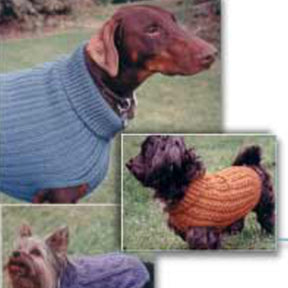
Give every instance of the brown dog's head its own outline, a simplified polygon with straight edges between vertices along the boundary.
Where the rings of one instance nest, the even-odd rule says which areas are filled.
[[[192,36],[187,32],[181,28],[173,14],[158,7],[145,5],[136,5],[132,6],[127,6],[118,10],[109,21],[105,23],[100,32],[91,39],[87,46],[87,50],[93,60],[112,77],[116,77],[123,67],[137,67],[138,78],[143,79],[154,73],[159,72],[168,75],[192,75],[210,67],[214,61],[216,56],[216,49],[205,41],[195,36]]]
[[[154,188],[156,192],[155,196],[167,202],[174,202],[181,199],[184,196],[186,187],[192,180],[197,178],[206,171],[202,162],[196,154],[194,149],[187,149],[183,137],[175,136],[150,136],[142,143],[140,154],[134,158],[131,159],[126,165],[130,172],[146,187]]]
[[[32,235],[31,228],[25,224],[20,227],[18,238],[14,250],[11,255],[5,268],[7,272],[10,283],[13,288],[47,288],[56,287],[60,271],[62,270],[67,261],[66,257],[68,241],[68,231],[67,227],[59,229],[47,237],[44,241],[39,238]]]

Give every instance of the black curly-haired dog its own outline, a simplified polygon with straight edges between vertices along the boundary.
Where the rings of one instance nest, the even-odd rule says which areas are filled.
[[[271,177],[261,163],[261,148],[257,146],[249,146],[240,151],[233,163],[232,166],[213,174],[207,174],[203,163],[193,148],[187,149],[183,137],[177,136],[164,136],[154,135],[149,137],[142,143],[140,154],[129,161],[126,165],[130,171],[144,186],[155,189],[155,197],[161,200],[165,205],[165,210],[168,215],[168,225],[184,240],[188,242],[190,249],[220,249],[223,233],[233,234],[241,232],[244,227],[244,219],[249,212],[254,211],[257,216],[257,220],[263,230],[270,234],[274,234],[275,218],[275,197]]]

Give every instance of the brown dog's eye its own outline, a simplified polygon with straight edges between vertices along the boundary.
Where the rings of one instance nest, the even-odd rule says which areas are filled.
[[[152,25],[151,25],[148,27],[147,27],[145,32],[149,35],[152,36],[158,35],[160,33],[160,29],[158,25],[154,24]]]

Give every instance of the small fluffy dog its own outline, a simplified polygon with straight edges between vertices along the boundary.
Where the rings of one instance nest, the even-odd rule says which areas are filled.
[[[231,166],[221,171],[211,174],[206,173],[204,165],[194,149],[187,149],[183,137],[165,136],[149,136],[142,145],[140,154],[125,164],[132,174],[145,186],[155,190],[155,197],[161,200],[165,205],[165,210],[168,215],[168,225],[189,244],[190,249],[219,249],[221,245],[221,239],[224,232],[231,234],[241,232],[244,226],[244,220],[249,212],[254,211],[257,215],[257,220],[263,230],[270,234],[274,234],[275,218],[275,201],[272,183],[270,176],[266,170],[261,164],[261,149],[257,146],[249,146],[239,153]]]
[[[44,241],[38,237],[32,236],[31,228],[27,225],[22,225],[20,229],[19,236],[15,249],[12,253],[5,268],[8,278],[9,285],[13,288],[115,288],[153,288],[153,263],[143,263],[135,257],[121,254],[110,254],[93,257],[80,257],[73,260],[67,257],[68,235],[68,227],[60,228],[50,235]]]

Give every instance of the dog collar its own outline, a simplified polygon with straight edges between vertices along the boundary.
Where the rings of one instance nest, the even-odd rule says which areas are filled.
[[[62,83],[67,97],[79,118],[96,134],[106,139],[110,139],[114,137],[116,133],[124,128],[124,122],[122,118],[117,115],[107,102],[103,98],[101,88],[96,86],[89,72],[85,62],[84,46],[77,49],[70,59],[67,60],[65,64],[59,65],[59,72],[60,80]]]
[[[123,103],[117,105],[117,108],[121,117],[122,118],[124,123],[124,127],[127,127],[128,125],[128,121],[134,118],[135,116],[135,111],[138,104],[137,99],[136,93],[133,93],[132,98],[125,98],[123,102]]]
[[[97,82],[99,90],[100,90],[103,97],[120,118],[123,120],[124,127],[128,126],[128,121],[134,118],[135,116],[135,112],[137,105],[137,99],[135,91],[131,94],[126,95],[128,96],[119,96],[107,87],[98,79]]]

